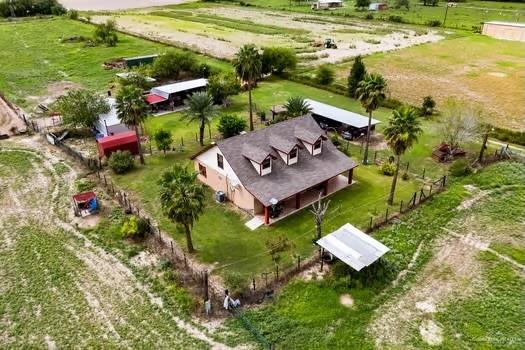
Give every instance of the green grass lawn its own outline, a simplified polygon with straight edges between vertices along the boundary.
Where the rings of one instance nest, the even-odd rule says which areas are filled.
[[[120,41],[116,47],[112,48],[101,46],[89,48],[84,47],[82,43],[61,43],[60,39],[81,35],[89,37],[93,35],[94,27],[88,24],[61,18],[40,20],[33,20],[16,23],[4,22],[0,23],[0,62],[2,62],[0,72],[0,92],[4,93],[8,99],[23,107],[34,106],[53,93],[47,90],[52,83],[63,82],[72,82],[91,89],[102,92],[110,88],[117,70],[105,70],[101,65],[106,61],[122,57],[160,53],[172,48],[167,46],[125,35],[119,34]],[[219,69],[231,69],[228,63],[199,55],[199,60]]]
[[[421,241],[425,242],[407,277],[396,287],[390,287],[389,279],[378,276],[369,285],[352,284],[349,289],[346,278],[330,276],[322,280],[307,282],[298,278],[280,292],[276,301],[265,307],[247,311],[246,316],[262,334],[278,348],[317,349],[376,349],[375,336],[367,331],[374,318],[381,314],[379,307],[388,303],[412,288],[423,267],[433,256],[432,242],[443,235],[442,228],[455,221],[460,222],[466,213],[453,210],[468,196],[464,184],[471,184],[486,190],[497,191],[500,187],[517,186],[519,191],[509,191],[504,195],[494,195],[489,202],[479,205],[473,209],[475,213],[483,213],[496,205],[499,210],[517,213],[511,220],[503,219],[506,224],[513,224],[513,230],[523,230],[518,221],[525,219],[525,212],[518,205],[523,202],[523,182],[525,178],[525,168],[522,164],[500,163],[470,177],[457,181],[445,192],[421,207],[403,217],[400,223],[385,228],[374,234],[376,238],[391,248],[384,258],[396,272],[406,269]],[[486,252],[481,252],[477,255],[482,264],[481,285],[474,290],[473,294],[461,299],[454,299],[455,290],[450,290],[450,299],[443,307],[439,306],[435,317],[443,327],[444,340],[442,345],[435,348],[444,349],[474,348],[483,349],[522,349],[522,333],[524,314],[523,290],[525,283],[523,276],[509,264]],[[410,335],[400,344],[384,347],[397,349],[414,348],[419,349],[434,348],[423,342],[414,323],[414,334]],[[355,303],[350,309],[339,302],[339,296],[350,293]],[[488,232],[501,225],[501,220],[493,217],[489,225],[483,226]],[[236,330],[242,329],[242,325],[234,320],[231,325]],[[433,316],[427,313],[423,318]]]

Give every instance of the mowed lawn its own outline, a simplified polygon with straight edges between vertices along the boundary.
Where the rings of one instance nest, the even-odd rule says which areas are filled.
[[[293,240],[295,247],[282,259],[285,265],[291,263],[291,255],[296,253],[306,258],[313,250],[314,222],[311,212],[305,210],[270,227],[264,227],[252,232],[243,225],[250,219],[245,213],[217,204],[212,200],[213,194],[210,190],[208,206],[194,228],[194,238],[197,249],[197,257],[202,261],[215,265],[219,273],[224,274],[230,271],[240,272],[248,277],[271,268],[271,258],[266,252],[265,242],[268,238],[283,235]],[[148,158],[146,167],[140,167],[127,175],[115,177],[118,184],[136,194],[138,199],[161,221],[161,227],[173,235],[180,243],[184,243],[184,238],[174,225],[162,216],[158,200],[158,180],[162,172],[177,162],[189,162],[190,155],[199,149],[195,139],[195,134],[198,130],[196,124],[183,120],[183,112],[150,118],[145,125],[150,134],[161,128],[172,131],[175,141],[177,151],[164,156],[160,153]],[[386,204],[386,197],[390,188],[391,178],[380,174],[377,166],[359,166],[355,172],[356,184],[332,197],[330,208],[325,224],[326,233],[349,221],[362,228],[366,228],[371,217],[377,219],[385,214]],[[273,105],[284,103],[289,96],[313,97],[321,101],[359,112],[363,112],[358,102],[350,98],[288,81],[272,79],[261,83],[254,91],[254,99],[258,110],[265,110],[269,115],[269,108]],[[407,201],[413,193],[421,188],[422,184],[413,178],[409,181],[400,180],[396,204],[390,211],[397,210],[400,200]],[[235,113],[247,117],[247,93],[234,97],[230,106],[217,112]],[[431,148],[424,145],[420,155],[414,156],[417,160],[429,158]],[[380,109],[377,114],[378,119],[386,120],[391,113],[388,109]],[[217,126],[218,117],[212,124],[212,136],[218,135]],[[351,156],[359,163],[361,156],[358,150]],[[181,138],[184,138],[184,147],[180,150]],[[263,127],[259,121],[256,127]]]
[[[94,26],[62,18],[23,21],[15,23],[5,22],[0,23],[0,60],[1,64],[0,75],[0,92],[4,93],[9,100],[24,107],[33,106],[45,100],[47,96],[65,92],[61,85],[68,82],[75,83],[74,86],[80,86],[102,92],[112,87],[117,70],[106,70],[102,67],[104,62],[123,57],[161,53],[174,48],[130,36],[119,34],[119,42],[116,47],[110,48],[104,46],[90,47],[84,47],[84,43],[61,43],[62,39],[77,36],[93,37]],[[227,63],[198,55],[199,60],[219,69],[231,69]]]
[[[389,53],[374,54],[364,58],[368,71],[380,73],[387,79],[392,97],[419,106],[424,96],[431,95],[438,102],[437,109],[441,108],[446,98],[455,97],[478,104],[486,113],[486,120],[502,128],[525,130],[525,93],[523,88],[525,84],[525,43],[493,39],[485,36],[473,34],[452,36],[439,42],[417,46]],[[337,65],[338,81],[345,82],[353,62]]]

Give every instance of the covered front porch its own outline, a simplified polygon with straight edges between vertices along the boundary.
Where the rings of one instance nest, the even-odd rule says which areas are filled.
[[[265,225],[270,225],[283,219],[295,213],[317,201],[321,192],[323,197],[324,198],[331,195],[353,184],[353,168],[344,174],[341,174],[325,181],[319,184],[280,201],[274,205],[268,206],[264,206],[260,204],[258,209],[256,206],[255,217],[263,221]]]

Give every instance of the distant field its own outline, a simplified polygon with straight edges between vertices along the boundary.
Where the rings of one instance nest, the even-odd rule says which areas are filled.
[[[450,28],[466,29],[471,30],[475,27],[479,27],[482,22],[491,20],[514,21],[525,18],[525,3],[482,1],[470,1],[465,2],[457,3],[457,7],[449,8],[446,20],[445,25]],[[422,1],[416,0],[411,0],[410,10],[395,8],[395,1],[390,0],[385,2],[389,5],[390,9],[380,12],[372,12],[375,19],[387,20],[389,16],[401,16],[404,22],[416,24],[426,24],[430,21],[436,20],[443,23],[445,15],[445,6],[446,2],[441,2],[435,7],[422,5]],[[245,3],[257,6],[310,13],[314,12],[306,2],[298,2],[286,0],[244,0]],[[370,11],[356,11],[354,0],[345,0],[343,8],[327,11],[317,11],[317,13],[324,14],[347,16],[352,16],[364,18]]]
[[[385,54],[375,54],[364,58],[369,71],[379,72],[386,77],[393,97],[418,105],[424,96],[431,95],[437,100],[438,105],[451,96],[478,103],[487,114],[487,118],[495,125],[512,129],[525,130],[525,43],[498,40],[479,35],[471,35],[446,40],[439,42],[410,48]],[[351,64],[337,65],[340,81],[345,83]]]
[[[49,20],[34,20],[17,23],[0,23],[0,60],[1,64],[0,73],[0,89],[11,101],[24,107],[30,107],[44,101],[49,97],[55,97],[72,87],[82,86],[100,91],[110,88],[117,71],[103,69],[102,64],[106,61],[122,57],[159,53],[169,50],[166,46],[124,35],[119,35],[120,41],[116,47],[108,48],[103,46],[87,48],[81,43],[60,43],[61,39],[79,35],[92,36],[93,32],[93,26],[70,20],[57,18]],[[202,57],[208,64],[223,69],[230,69],[227,63],[209,58]]]

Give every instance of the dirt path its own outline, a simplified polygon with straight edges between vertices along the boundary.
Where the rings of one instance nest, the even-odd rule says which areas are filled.
[[[72,224],[73,218],[68,199],[74,189],[74,181],[77,177],[77,169],[63,161],[63,154],[43,142],[41,138],[37,136],[29,138],[15,138],[6,146],[0,142],[0,154],[11,153],[30,159],[31,165],[22,179],[14,176],[0,176],[0,188],[8,188],[7,194],[0,195],[0,227],[7,227],[0,236],[0,261],[9,260],[17,253],[16,248],[25,240],[19,233],[33,227],[46,232],[45,240],[55,241],[58,249],[63,245],[63,258],[71,257],[63,263],[78,266],[68,274],[74,275],[71,285],[53,284],[48,287],[52,290],[60,290],[64,294],[71,293],[79,297],[78,303],[73,303],[72,298],[60,299],[59,307],[64,307],[75,315],[67,322],[87,322],[84,328],[95,327],[93,333],[82,337],[88,344],[90,336],[107,338],[111,343],[130,348],[135,344],[156,344],[161,347],[176,348],[194,348],[231,349],[215,341],[193,324],[175,314],[163,306],[162,300],[152,293],[149,288],[137,280],[132,271],[117,258],[96,246]],[[8,306],[5,315],[0,317],[0,340],[3,344],[22,345],[67,347],[67,339],[37,332],[27,339],[17,339],[21,335],[13,336],[14,327],[20,327],[16,320],[29,315],[11,314]],[[0,263],[0,278],[6,282],[0,290],[8,292],[16,285],[15,278],[21,278],[2,268]],[[49,262],[44,259],[45,251],[39,252],[32,262],[46,269]],[[67,167],[67,171],[59,173],[54,169],[59,162]],[[46,299],[38,302],[38,309],[46,309]],[[45,210],[38,204],[43,202],[53,204]],[[144,326],[139,318],[143,316],[150,325]],[[79,315],[80,304],[85,305],[83,310],[86,314]],[[38,320],[40,313],[30,316]],[[75,334],[65,334],[73,339]],[[82,346],[82,341],[76,345]]]
[[[0,134],[11,134],[10,129],[15,126],[17,129],[22,130],[26,128],[23,122],[0,96]]]

